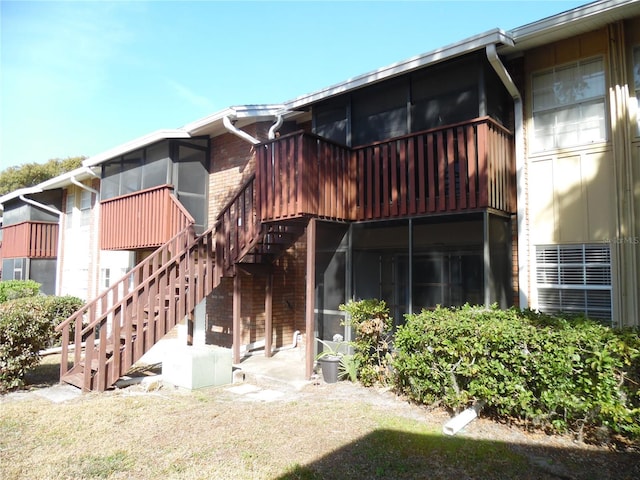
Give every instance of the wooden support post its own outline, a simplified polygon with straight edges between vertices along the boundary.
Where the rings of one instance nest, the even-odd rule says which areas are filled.
[[[273,292],[273,274],[269,273],[266,280],[265,295],[265,357],[272,357],[273,320],[272,318]]]
[[[490,239],[490,226],[489,221],[490,219],[488,211],[483,211],[483,246],[484,282],[484,303],[486,308],[490,307],[491,303],[493,284],[491,270]]]
[[[306,233],[307,237],[306,242],[307,249],[306,256],[306,351],[305,375],[307,379],[310,379],[313,373],[314,359],[315,335],[315,273],[316,227],[316,220],[312,218],[309,222]]]
[[[234,276],[233,301],[233,327],[232,325],[233,333],[233,344],[232,348],[233,352],[233,363],[240,363],[241,324],[241,283],[240,272],[236,271]]]
[[[193,346],[194,330],[194,314],[192,310],[187,316],[187,345],[189,346]]]

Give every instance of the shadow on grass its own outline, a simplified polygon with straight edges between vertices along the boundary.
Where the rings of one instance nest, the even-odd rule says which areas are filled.
[[[48,356],[43,358],[40,364],[25,373],[24,381],[25,380],[24,388],[29,389],[47,388],[59,383],[60,375],[60,355],[56,355],[54,356]]]
[[[640,478],[640,453],[625,453],[579,448],[571,449],[509,443],[430,434],[417,434],[385,429],[373,432],[307,465],[294,465],[284,474],[273,480],[365,479],[537,479],[591,479],[595,480]]]

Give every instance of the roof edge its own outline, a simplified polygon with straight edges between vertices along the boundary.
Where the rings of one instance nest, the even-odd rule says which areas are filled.
[[[497,28],[469,37],[463,40],[407,59],[346,80],[342,82],[320,90],[297,97],[285,103],[286,107],[292,110],[320,100],[334,96],[365,85],[370,84],[402,74],[429,65],[437,63],[463,55],[486,47],[491,44],[502,44],[513,45],[514,43],[510,36],[502,29]]]
[[[106,151],[85,159],[82,163],[84,167],[91,167],[96,166],[105,161],[143,147],[155,142],[170,138],[189,138],[190,134],[182,129],[173,129],[169,130],[158,130],[110,149]]]
[[[589,3],[558,14],[535,21],[515,28],[508,31],[508,33],[516,43],[531,39],[541,35],[545,35],[548,31],[563,27],[570,23],[577,21],[584,21],[590,17],[603,15],[610,11],[619,9],[631,5],[639,3],[640,0],[602,0]]]

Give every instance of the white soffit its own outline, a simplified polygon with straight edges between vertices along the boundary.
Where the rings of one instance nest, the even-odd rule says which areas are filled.
[[[298,97],[285,103],[286,108],[293,110],[349,91],[412,71],[429,65],[434,64],[482,49],[491,44],[502,44],[513,45],[512,39],[501,29],[494,29],[484,33],[474,36],[453,44],[401,61],[362,75],[357,76],[340,83],[315,92]]]

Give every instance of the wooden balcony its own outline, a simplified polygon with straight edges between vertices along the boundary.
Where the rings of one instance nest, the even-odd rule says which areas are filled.
[[[311,134],[301,132],[281,137],[259,146],[256,176],[257,216],[264,222],[310,216],[335,220],[370,220],[440,213],[472,211],[490,208],[508,213],[514,213],[516,208],[514,145],[512,133],[486,116],[467,122],[417,133],[352,149]]]
[[[36,221],[26,221],[20,223],[3,227],[2,254],[2,258],[57,258],[59,223]]]
[[[193,218],[176,198],[170,185],[163,185],[102,201],[100,205],[101,210],[100,221],[100,245],[103,250],[128,250],[159,247],[164,244],[175,235],[194,222]]]

